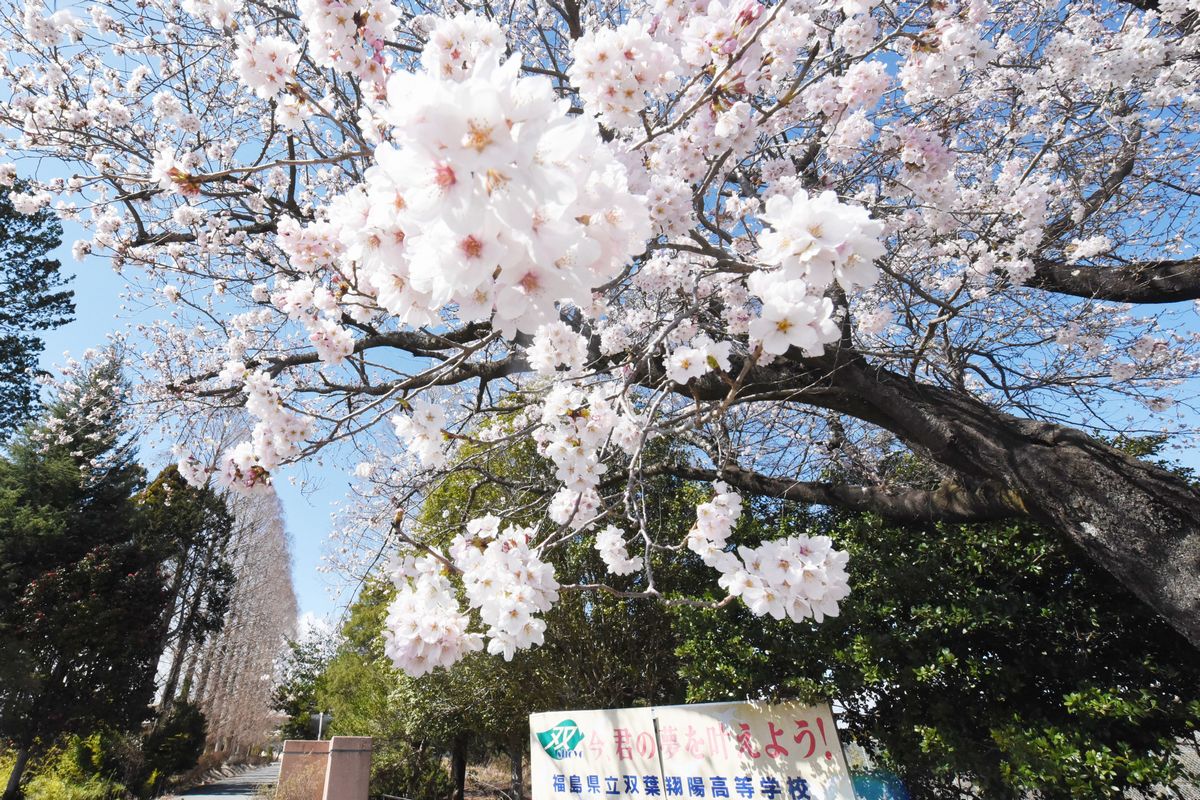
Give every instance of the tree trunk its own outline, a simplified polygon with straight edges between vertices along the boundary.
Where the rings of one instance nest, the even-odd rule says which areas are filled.
[[[214,681],[214,676],[219,673],[227,648],[228,636],[222,636],[216,641],[208,645],[197,687],[199,694],[198,700],[201,702],[206,713],[211,709],[213,696],[215,692]]]
[[[511,800],[524,800],[523,785],[523,760],[525,741],[524,730],[518,729],[512,732],[509,737],[508,752],[510,759],[511,789]]]
[[[170,668],[163,693],[162,708],[169,709],[175,700],[178,683],[184,663],[189,654],[188,646],[191,641],[196,620],[204,600],[208,582],[201,576],[190,588],[190,595],[181,606],[181,617]],[[214,557],[210,548],[205,558],[201,575],[207,575]]]
[[[207,644],[208,643],[204,642],[197,645],[190,653],[187,667],[179,693],[179,699],[184,702],[188,702],[190,698],[195,685],[194,682],[198,666]]]
[[[17,800],[20,796],[20,788],[21,780],[30,756],[30,752],[28,747],[24,747],[17,750],[13,767],[7,782],[7,786],[3,796],[3,800]]]
[[[1011,416],[994,410],[962,393],[936,388],[859,362],[838,368],[833,379],[835,387],[846,391],[840,398],[829,398],[827,404],[892,431],[913,447],[970,478],[1001,484],[1015,496],[1011,499],[1027,509],[1031,517],[1061,532],[1196,646],[1200,648],[1200,492],[1182,478],[1127,455],[1072,428]]]
[[[465,791],[466,758],[468,736],[464,733],[460,733],[453,738],[451,753],[451,777],[454,789],[453,800],[463,800]]]

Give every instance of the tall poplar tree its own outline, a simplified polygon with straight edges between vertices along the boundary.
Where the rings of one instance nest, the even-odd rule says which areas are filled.
[[[161,472],[138,498],[147,539],[158,543],[168,571],[169,612],[162,619],[162,643],[170,655],[165,681],[162,690],[162,713],[166,714],[177,697],[184,664],[210,636],[220,631],[225,622],[235,578],[231,560],[230,545],[234,530],[234,519],[223,497],[211,487],[195,488],[185,482],[175,465],[170,465]]]

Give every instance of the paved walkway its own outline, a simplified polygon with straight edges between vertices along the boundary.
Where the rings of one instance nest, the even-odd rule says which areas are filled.
[[[181,796],[189,798],[218,798],[222,800],[229,800],[233,798],[255,798],[261,786],[275,784],[278,780],[280,765],[276,763],[261,767],[184,792]]]

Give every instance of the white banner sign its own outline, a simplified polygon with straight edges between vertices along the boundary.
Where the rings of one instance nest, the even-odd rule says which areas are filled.
[[[542,713],[530,716],[533,800],[812,800],[854,800],[854,792],[828,704],[808,708],[797,704],[715,703],[711,704],[646,708]]]

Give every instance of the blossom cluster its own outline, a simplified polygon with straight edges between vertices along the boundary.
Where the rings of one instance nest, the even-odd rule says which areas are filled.
[[[221,371],[222,377],[232,384],[241,384],[247,398],[245,408],[257,421],[252,430],[250,439],[237,444],[221,455],[215,471],[218,485],[223,488],[249,493],[270,491],[272,472],[286,460],[299,455],[302,442],[311,435],[313,423],[310,417],[287,408],[280,390],[271,376],[263,371],[250,369],[239,361],[229,361]],[[208,473],[191,453],[183,453],[178,464],[181,475],[193,485],[203,486]]]
[[[273,305],[293,320],[300,322],[309,333],[309,339],[321,361],[333,365],[341,363],[354,350],[354,337],[338,320],[342,311],[337,300],[329,289],[310,278],[291,281],[281,278],[270,298]]]
[[[276,36],[257,37],[249,34],[243,34],[238,37],[238,48],[234,68],[242,82],[262,99],[272,99],[284,91],[293,77],[299,57],[299,50],[296,44],[282,37]]]
[[[488,652],[502,655],[510,661],[515,651],[542,644],[546,622],[535,614],[547,612],[558,598],[558,584],[553,566],[542,561],[537,551],[529,546],[535,531],[521,526],[508,526],[502,530],[499,518],[489,515],[468,522],[466,534],[461,534],[451,543],[449,551],[454,563],[462,572],[463,583],[470,606],[478,610],[482,622],[487,626]]]
[[[761,72],[759,68],[764,59],[763,43],[756,37],[765,6],[757,0],[711,0],[701,12],[688,18],[682,29],[682,56],[691,67],[702,70],[709,68],[726,73],[724,85],[738,92],[752,92],[757,88]]]
[[[181,0],[181,7],[186,13],[205,20],[216,28],[227,28],[232,27],[237,16],[243,9],[244,3],[240,0]]]
[[[741,497],[718,481],[713,500],[697,506],[697,521],[687,537],[687,546],[707,564],[722,574],[717,583],[732,596],[740,598],[753,613],[760,616],[769,614],[776,619],[788,618],[797,622],[810,617],[818,621],[838,614],[838,603],[850,592],[845,568],[848,558],[847,552],[834,549],[829,537],[800,535],[765,542],[757,547],[739,546],[735,552],[728,549],[729,538],[741,514]]]
[[[425,399],[415,399],[411,404],[411,414],[396,413],[391,419],[396,434],[424,467],[438,467],[444,465],[447,459],[444,447],[444,429],[448,420],[443,406]]]
[[[594,545],[609,572],[617,576],[632,574],[641,570],[644,565],[643,556],[629,556],[625,539],[621,530],[613,525],[609,525],[597,532]]]
[[[884,227],[860,207],[840,202],[834,192],[826,191],[812,198],[802,189],[792,196],[777,194],[768,199],[760,218],[772,227],[759,234],[759,260],[775,268],[752,274],[747,282],[751,292],[762,299],[763,307],[759,318],[751,323],[749,333],[767,353],[779,355],[795,345],[807,355],[819,355],[825,346],[840,336],[831,300],[822,294],[835,280],[845,288],[872,286],[879,276],[874,261],[885,253],[880,238]]]
[[[387,0],[298,0],[299,11],[308,33],[308,46],[317,65],[337,69],[355,76],[366,84],[382,85],[387,73],[384,55],[384,43],[393,36],[400,19],[399,8]]]
[[[555,321],[539,326],[533,338],[533,343],[526,349],[526,356],[531,368],[540,374],[549,375],[564,367],[571,373],[579,371],[587,360],[587,340],[562,321]]]
[[[588,32],[572,44],[573,61],[568,74],[588,109],[598,115],[604,124],[617,128],[637,127],[640,123],[638,115],[646,106],[647,96],[661,96],[671,85],[678,65],[676,55],[669,46],[652,38],[647,25],[643,21],[633,20],[615,28],[600,28]]]
[[[490,61],[505,47],[505,37],[503,31],[493,22],[477,14],[463,14],[456,16],[437,20],[428,33],[427,42],[421,53],[421,64],[428,74],[448,80],[460,81],[467,77],[479,60]]]
[[[864,208],[840,202],[833,191],[825,191],[812,198],[802,189],[793,196],[775,195],[768,199],[761,219],[773,228],[760,234],[759,260],[778,267],[777,276],[788,281],[801,280],[815,291],[822,291],[836,280],[845,288],[872,285],[879,276],[873,262],[885,252],[879,238],[883,229],[882,223],[871,218]]]
[[[726,550],[729,538],[742,513],[741,497],[721,481],[714,484],[715,493],[713,499],[697,506],[697,521],[688,534],[687,545],[690,550],[700,556],[706,565],[724,573],[737,569],[738,563],[736,556]]]
[[[397,667],[413,677],[419,677],[437,668],[451,667],[467,653],[483,649],[482,635],[469,631],[470,619],[461,609],[443,562],[430,555],[417,558],[410,556],[393,570],[393,580],[397,586],[397,595],[389,606],[383,633],[386,653]]]
[[[681,385],[714,369],[725,371],[730,370],[730,355],[732,351],[732,344],[726,341],[718,342],[702,333],[693,339],[688,345],[675,348],[666,361],[666,374],[669,379]]]
[[[68,37],[77,42],[81,35],[81,20],[69,10],[65,9],[54,12],[48,16],[43,16],[44,4],[38,0],[26,4],[23,16],[23,26],[27,35],[35,41],[52,47],[58,45],[64,36]]]
[[[916,103],[932,99],[945,99],[959,91],[970,72],[984,64],[996,54],[992,45],[982,38],[978,26],[988,16],[988,4],[981,0],[969,0],[964,6],[965,15],[956,9],[952,16],[948,9],[940,11],[947,15],[940,19],[914,43],[911,51],[900,70],[900,80],[909,102]]]
[[[563,485],[550,501],[549,516],[555,522],[581,529],[590,523],[601,504],[596,488],[608,467],[602,460],[604,446],[610,441],[626,452],[634,452],[639,438],[641,420],[630,414],[621,414],[599,387],[588,392],[567,384],[555,384],[542,403],[541,424],[533,433],[539,453],[552,461],[556,468],[555,476]]]
[[[849,594],[848,576],[845,568],[849,554],[833,548],[831,539],[826,536],[797,535],[765,542],[756,548],[738,547],[738,556],[744,565],[742,569],[723,575],[718,583],[732,595],[741,598],[751,612],[760,616],[768,613],[777,620],[786,616],[796,623],[809,617],[820,623],[827,616],[837,616],[839,602]]]
[[[320,231],[337,235],[340,273],[357,275],[357,288],[403,324],[432,324],[436,310],[445,308],[463,321],[489,319],[505,334],[531,333],[557,318],[560,304],[590,307],[592,288],[615,276],[645,245],[651,226],[642,199],[629,191],[625,168],[604,144],[594,121],[569,114],[569,104],[557,98],[551,82],[539,76],[521,76],[519,58],[501,61],[503,37],[492,22],[476,21],[474,27],[492,30],[491,39],[477,41],[469,68],[448,69],[441,43],[456,38],[460,22],[438,23],[425,50],[436,69],[396,73],[387,82],[387,97],[375,110],[389,129],[389,138],[378,146],[364,184],[336,199],[328,208],[328,222]]]
[[[287,256],[292,267],[304,273],[313,273],[334,265],[344,249],[336,232],[328,222],[318,221],[306,226],[301,226],[293,217],[285,216],[278,221],[276,243]]]
[[[534,531],[516,525],[502,528],[499,518],[490,515],[469,521],[465,532],[455,537],[448,547],[448,558],[433,554],[418,557],[408,554],[395,560],[389,570],[399,593],[389,608],[385,631],[386,651],[397,667],[416,677],[439,667],[449,667],[466,654],[481,649],[486,635],[488,652],[511,659],[517,650],[542,644],[546,622],[537,615],[548,611],[559,596],[554,567],[542,561],[536,549],[529,547]],[[452,570],[460,574],[469,609],[476,609],[486,633],[471,632],[470,615],[462,609],[447,573]]]
[[[260,98],[277,101],[276,118],[285,129],[297,130],[303,121],[311,115],[312,109],[299,93],[295,80],[295,72],[300,54],[299,47],[293,42],[281,36],[267,36],[259,37],[252,34],[240,34],[237,40],[237,54],[234,64],[234,68],[240,80]]]

